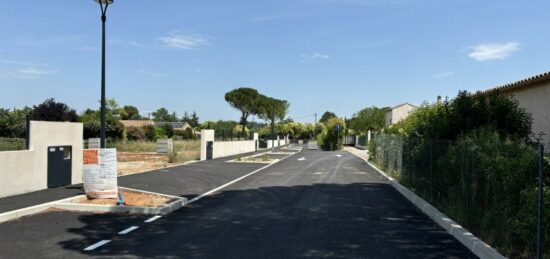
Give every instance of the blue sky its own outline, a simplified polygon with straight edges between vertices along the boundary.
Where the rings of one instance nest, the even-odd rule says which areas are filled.
[[[438,95],[454,97],[459,89],[479,90],[518,80],[550,70],[550,38],[547,15],[550,1],[470,0],[247,0],[236,1],[218,0],[185,1],[181,0],[150,1],[140,0],[117,0],[109,8],[107,18],[107,95],[122,104],[134,104],[144,113],[163,107],[182,115],[184,111],[196,111],[202,120],[238,119],[238,114],[223,99],[224,93],[239,86],[252,87],[267,95],[289,100],[291,104],[290,116],[305,122],[313,121],[313,117],[307,115],[331,110],[340,116],[349,116],[367,106],[391,106],[405,102],[419,104],[426,100],[434,101]],[[51,96],[81,111],[89,107],[97,107],[100,94],[100,9],[93,0],[72,0],[40,1],[23,0],[2,2],[0,21],[0,107],[9,108],[37,104]]]

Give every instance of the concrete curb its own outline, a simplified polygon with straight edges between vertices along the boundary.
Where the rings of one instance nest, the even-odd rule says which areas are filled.
[[[86,195],[79,195],[33,206],[12,211],[7,212],[0,214],[0,223],[39,213],[52,208],[74,211],[104,212],[121,213],[159,214],[164,215],[184,207],[188,202],[187,198],[151,192],[134,189],[123,187],[119,187],[120,189],[167,197],[175,200],[161,207],[142,207],[120,206],[81,204],[74,203],[86,198]]]
[[[399,183],[398,181],[387,175],[381,170],[364,158],[353,152],[349,151],[348,152],[365,161],[378,172],[390,181],[391,186],[412,203],[425,214],[429,216],[433,220],[477,256],[483,259],[502,258],[506,258],[493,248],[478,238],[470,232],[444,214],[420,197]]]
[[[140,193],[144,193],[153,195],[162,196],[173,200],[173,201],[165,205],[158,207],[142,207],[126,206],[106,205],[84,204],[77,203],[86,198],[86,195],[81,195],[70,198],[62,202],[52,204],[52,207],[65,210],[74,211],[104,212],[119,213],[143,214],[150,215],[165,215],[181,208],[186,205],[188,201],[187,198],[151,192],[128,188],[123,187],[119,187],[119,189]]]
[[[52,208],[53,204],[62,202],[66,202],[75,197],[69,197],[71,198],[66,198],[33,206],[19,209],[3,213],[0,214],[0,223],[20,218],[21,217],[28,216],[30,215],[39,213],[48,209]]]

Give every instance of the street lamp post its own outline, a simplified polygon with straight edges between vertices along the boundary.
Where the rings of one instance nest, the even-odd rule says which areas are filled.
[[[106,145],[105,141],[106,137],[105,131],[106,125],[106,113],[105,82],[105,33],[106,15],[107,9],[110,4],[113,4],[114,0],[93,0],[100,5],[101,12],[102,28],[102,60],[101,83],[101,97],[100,120],[100,147],[105,149]]]

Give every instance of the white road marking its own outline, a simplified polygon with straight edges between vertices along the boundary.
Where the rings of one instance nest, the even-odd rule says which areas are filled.
[[[124,230],[119,232],[118,234],[123,235],[125,235],[132,231],[133,231],[139,228],[138,226],[132,226]]]
[[[145,223],[149,223],[154,221],[162,217],[159,215],[155,215],[157,216],[154,216],[144,221]]]
[[[305,157],[302,157],[296,160],[301,161],[307,160],[305,158]]]
[[[340,158],[344,155],[338,154],[334,156],[336,156],[336,157]]]
[[[85,248],[84,251],[91,251],[110,242],[112,241],[110,240],[102,240],[92,245]]]
[[[254,171],[236,179],[225,184],[200,195],[200,196],[194,198],[188,201],[188,205],[195,202],[218,191],[241,180],[259,172],[277,163],[271,163]],[[279,162],[285,159],[294,155],[295,154],[291,154],[291,155],[285,157],[279,160]]]

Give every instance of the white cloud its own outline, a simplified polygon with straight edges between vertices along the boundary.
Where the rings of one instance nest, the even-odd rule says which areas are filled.
[[[20,66],[31,66],[33,67],[38,66],[42,66],[46,65],[42,63],[28,62],[24,62],[12,60],[8,60],[2,59],[1,61],[0,59],[0,63],[4,64]]]
[[[144,75],[156,77],[164,77],[165,75],[165,74],[154,72],[147,70],[142,70],[144,69],[140,70],[139,69],[138,73]]]
[[[35,79],[40,77],[57,73],[57,71],[51,70],[45,70],[40,68],[32,67],[25,67],[27,68],[15,69],[8,69],[4,70],[0,69],[0,78],[7,79]]]
[[[128,41],[126,44],[127,46],[132,47],[142,47],[144,46],[136,41],[132,40],[133,41]]]
[[[190,36],[177,33],[172,33],[168,36],[158,38],[158,40],[166,47],[178,49],[194,49],[200,46],[207,44],[207,40],[200,36]]]
[[[29,68],[24,68],[17,71],[19,75],[23,78],[33,79],[36,78],[46,75],[49,75],[57,73],[57,71],[51,70],[46,70],[34,67],[27,67]]]
[[[19,61],[14,60],[0,59],[0,79],[35,79],[40,77],[57,73],[57,71],[51,70],[46,69],[47,64],[35,62]]]
[[[315,59],[322,59],[326,60],[330,58],[331,57],[325,54],[321,54],[316,52],[315,53],[309,54],[305,54],[301,55],[302,58]]]
[[[508,42],[504,43],[489,43],[481,44],[472,48],[468,56],[478,61],[482,61],[498,59],[503,59],[511,55],[515,51],[519,50],[519,43],[515,42]]]
[[[437,79],[445,78],[446,77],[452,76],[456,73],[452,72],[444,72],[442,73],[437,73],[433,75],[432,74],[432,78]]]

